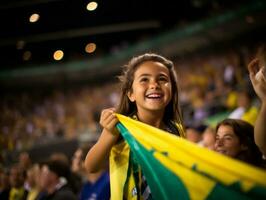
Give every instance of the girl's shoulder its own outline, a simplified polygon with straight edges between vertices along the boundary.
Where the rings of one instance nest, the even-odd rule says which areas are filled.
[[[178,123],[170,120],[166,122],[165,123],[165,131],[166,131],[175,135],[179,136],[183,138],[185,138],[185,131],[183,125],[180,123]],[[138,118],[136,114],[132,114],[130,117],[133,119],[138,120]]]
[[[166,124],[166,131],[167,131],[175,135],[177,135],[183,138],[185,138],[185,132],[184,128],[182,124],[171,121],[168,121]]]

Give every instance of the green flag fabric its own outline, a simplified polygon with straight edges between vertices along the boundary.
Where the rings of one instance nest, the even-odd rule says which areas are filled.
[[[130,118],[117,114],[118,118],[120,122],[117,126],[121,134],[130,148],[132,155],[128,157],[128,162],[131,164],[135,162],[141,167],[151,191],[153,199],[164,200],[168,200],[179,199],[183,200],[194,199],[245,199],[266,199],[266,170],[260,169],[201,147],[186,140]],[[111,188],[111,199],[116,199],[117,194],[113,193]],[[112,183],[112,173],[111,175],[111,185]]]

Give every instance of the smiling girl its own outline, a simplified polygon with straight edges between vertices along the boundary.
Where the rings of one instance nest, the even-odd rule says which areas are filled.
[[[226,119],[217,124],[216,131],[215,151],[225,155],[242,161],[260,167],[264,167],[263,159],[262,154],[259,150],[255,143],[254,138],[254,127],[246,121],[238,119]]]
[[[123,161],[128,162],[128,160],[125,161],[124,158],[130,156],[130,149],[118,132],[115,126],[118,122],[115,112],[128,116],[134,119],[179,136],[184,137],[184,132],[178,98],[177,80],[173,63],[160,55],[154,54],[145,54],[133,58],[128,64],[120,77],[121,85],[121,98],[117,108],[104,109],[101,114],[100,123],[103,128],[102,134],[97,142],[88,153],[85,161],[87,169],[91,172],[99,170],[110,156],[110,170],[111,182],[117,178],[112,171],[112,165],[120,166],[119,162]],[[123,182],[123,191],[118,191],[111,186],[111,197],[114,192],[123,193],[123,199],[148,199],[152,199],[151,193],[139,166],[138,172],[140,179],[135,181],[133,185],[128,183],[128,179]],[[129,163],[126,174],[131,167]]]

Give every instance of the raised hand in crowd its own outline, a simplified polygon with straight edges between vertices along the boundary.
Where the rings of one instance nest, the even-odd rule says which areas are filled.
[[[266,119],[266,71],[265,66],[261,66],[260,64],[260,60],[256,58],[251,61],[248,65],[249,74],[251,82],[256,93],[258,97],[261,101],[261,107],[255,123],[254,132],[255,141],[257,145],[260,149],[264,156],[266,155],[266,123],[265,125]]]

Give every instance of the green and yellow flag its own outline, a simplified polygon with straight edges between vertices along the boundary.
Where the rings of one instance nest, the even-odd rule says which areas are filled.
[[[153,199],[164,200],[168,200],[179,199],[183,200],[190,199],[243,199],[266,199],[266,171],[252,166],[198,146],[186,140],[161,130],[122,115],[117,115],[120,122],[117,126],[120,132],[130,148],[131,151],[141,168],[146,178],[152,194]],[[116,180],[117,184],[111,188],[111,192],[115,190],[120,191],[117,187],[123,187],[126,175],[121,176],[122,178],[120,182]],[[122,194],[116,194],[120,192],[112,192],[112,199],[120,199]],[[123,164],[119,166],[125,170],[128,166],[125,159],[121,159]],[[121,170],[116,170],[112,169],[111,171],[121,172]]]

